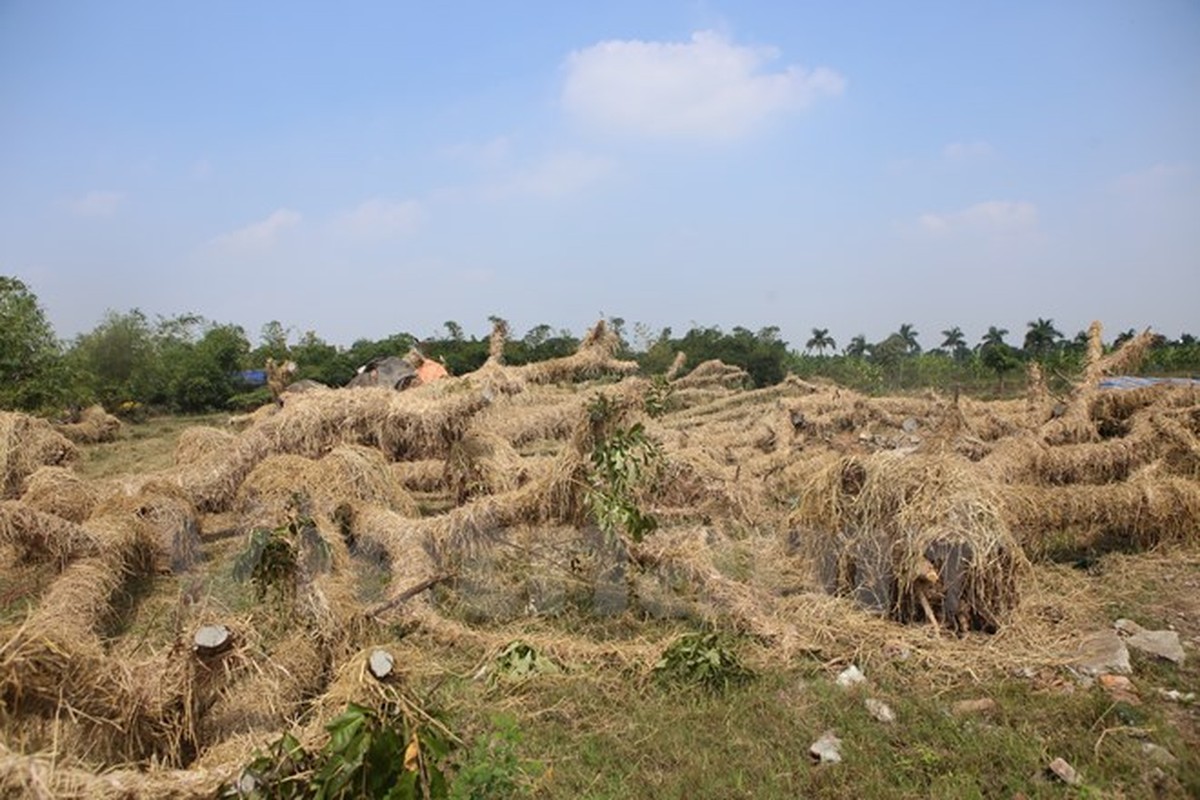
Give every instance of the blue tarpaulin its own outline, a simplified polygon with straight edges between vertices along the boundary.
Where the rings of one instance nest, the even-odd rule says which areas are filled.
[[[267,376],[265,370],[245,370],[237,373],[240,380],[252,386],[261,386],[267,384]]]
[[[1103,389],[1128,389],[1143,388],[1163,384],[1200,387],[1200,379],[1192,378],[1148,377],[1120,376],[1111,376],[1100,380],[1098,386]]]

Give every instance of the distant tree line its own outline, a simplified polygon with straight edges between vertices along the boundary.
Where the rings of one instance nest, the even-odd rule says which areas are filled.
[[[490,332],[468,336],[458,321],[447,321],[436,335],[422,339],[403,331],[379,340],[359,339],[347,348],[328,343],[313,330],[295,334],[279,320],[264,325],[255,343],[240,326],[217,323],[192,314],[151,318],[138,309],[107,313],[95,328],[68,341],[58,340],[34,293],[16,277],[0,276],[0,408],[52,413],[70,407],[98,403],[115,412],[195,413],[249,408],[266,401],[267,391],[247,384],[243,371],[263,368],[268,358],[298,364],[297,378],[309,378],[331,386],[345,385],[362,365],[377,357],[406,354],[413,347],[445,364],[452,374],[464,374],[480,367],[488,356]],[[607,320],[621,342],[621,357],[638,360],[646,374],[662,374],[683,351],[688,369],[713,358],[745,369],[753,386],[769,386],[791,373],[803,378],[824,377],[864,392],[883,392],[931,387],[981,393],[1004,392],[1021,383],[1011,377],[1035,359],[1051,383],[1066,384],[1080,370],[1087,348],[1087,332],[1068,338],[1047,318],[1029,322],[1019,345],[1009,343],[1010,331],[992,325],[978,342],[969,342],[959,326],[940,331],[938,347],[923,350],[916,330],[907,322],[877,343],[855,334],[840,348],[828,328],[815,328],[799,350],[781,338],[778,327],[722,329],[695,325],[681,336],[637,324],[631,336],[622,318]],[[569,355],[580,345],[574,333],[541,324],[506,342],[505,361],[516,365]],[[1186,332],[1177,339],[1158,337],[1142,370],[1146,374],[1190,375],[1200,373],[1200,341]],[[1137,334],[1132,330],[1121,332],[1108,346],[1115,347]]]

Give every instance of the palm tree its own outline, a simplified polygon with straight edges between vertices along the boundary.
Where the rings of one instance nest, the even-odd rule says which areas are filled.
[[[987,332],[981,339],[981,345],[984,349],[989,346],[1008,346],[1004,339],[1009,333],[1008,329],[999,328],[993,325],[989,327]]]
[[[812,336],[806,343],[806,352],[816,350],[819,355],[823,355],[826,348],[836,350],[836,342],[829,334],[828,329],[822,329],[813,327],[812,332]]]
[[[897,334],[904,342],[907,354],[920,354],[921,348],[917,340],[918,334],[915,330],[912,324],[905,323],[900,326]]]
[[[1113,349],[1116,349],[1135,337],[1137,333],[1135,329],[1131,328],[1117,335],[1112,344]]]
[[[1003,391],[1003,377],[1004,373],[1018,366],[1019,362],[1013,350],[1003,339],[1010,331],[990,325],[987,333],[982,337],[979,353],[981,362],[989,369],[997,374],[999,390]]]
[[[852,338],[844,350],[844,355],[848,357],[857,358],[862,358],[867,354],[870,349],[864,334],[858,334]]]
[[[1051,319],[1039,318],[1026,324],[1028,328],[1024,340],[1024,350],[1030,355],[1036,358],[1040,358],[1046,353],[1054,349],[1062,338],[1062,333],[1055,328]]]
[[[966,343],[965,336],[960,327],[956,326],[941,332],[944,338],[941,346],[950,350],[955,360],[960,361],[964,360],[969,351]]]

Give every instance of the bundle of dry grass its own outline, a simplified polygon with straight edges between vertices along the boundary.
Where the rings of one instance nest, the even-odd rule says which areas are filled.
[[[280,413],[262,423],[248,433],[261,432],[268,440],[267,452],[280,452],[319,457],[340,444],[357,444],[380,449],[392,461],[445,457],[450,446],[460,438],[476,414],[489,405],[491,398],[487,393],[473,390],[465,379],[454,380],[446,379],[403,392],[382,388],[364,388],[353,391],[309,392],[290,399]]]
[[[1093,402],[1100,391],[1099,384],[1102,377],[1134,369],[1139,365],[1154,342],[1154,335],[1148,329],[1129,340],[1109,355],[1104,355],[1100,338],[1101,326],[1097,320],[1089,328],[1088,354],[1083,376],[1075,385],[1061,415],[1051,420],[1042,427],[1041,435],[1048,444],[1080,443],[1098,441],[1100,435],[1096,422],[1092,415]]]
[[[1087,546],[1098,545],[1145,549],[1162,542],[1194,542],[1200,534],[1200,485],[1189,479],[1159,475],[1143,470],[1124,482],[1102,486],[1078,485],[1059,487],[1016,485],[1002,487],[1003,511],[1007,522],[1025,547],[1034,552],[1042,552],[1051,547],[1064,545]]]
[[[121,538],[142,543],[149,557],[149,570],[155,573],[178,573],[188,571],[200,556],[200,522],[198,514],[185,494],[168,483],[148,483],[132,494],[115,494],[98,505],[92,516],[84,526],[90,530],[99,527],[111,529],[125,529],[127,533],[118,534]]]
[[[600,320],[584,337],[576,353],[570,356],[538,362],[514,368],[515,372],[522,378],[532,384],[543,384],[578,381],[584,379],[598,377],[605,374],[628,374],[638,371],[638,364],[634,361],[624,361],[614,358],[621,345],[619,337],[608,328],[604,320]]]
[[[730,622],[736,629],[788,651],[796,635],[794,627],[775,613],[774,601],[768,594],[750,583],[732,580],[719,572],[713,564],[713,550],[708,544],[714,533],[706,528],[682,528],[658,533],[629,549],[633,561],[675,582],[682,581],[689,585],[694,593],[709,605],[708,615],[715,620]]]
[[[120,434],[122,425],[119,419],[107,413],[101,405],[94,405],[82,410],[76,417],[68,422],[56,425],[57,431],[76,444],[93,444],[114,441]]]
[[[0,796],[38,800],[205,800],[216,796],[219,788],[237,777],[237,770],[232,766],[209,769],[153,769],[146,771],[128,768],[98,772],[66,762],[55,753],[29,755],[15,752],[0,742]]]
[[[192,426],[181,431],[174,452],[174,464],[179,465],[188,465],[196,463],[230,446],[237,437],[229,431],[209,426]]]
[[[487,431],[501,437],[515,447],[520,448],[537,442],[559,442],[569,437],[587,402],[587,397],[572,393],[568,394],[545,387],[537,387],[525,393],[496,404],[480,415],[472,427],[476,430]]]
[[[354,445],[343,445],[335,448],[316,462],[310,474],[312,482],[310,489],[311,495],[333,507],[349,501],[373,503],[408,516],[415,516],[418,512],[415,501],[394,479],[390,466],[378,450]]]
[[[445,463],[443,481],[460,504],[480,495],[502,493],[514,490],[525,483],[529,477],[519,453],[505,438],[486,430],[471,430],[451,448]]]
[[[20,501],[0,501],[0,542],[12,545],[15,549],[19,560],[32,563],[52,561],[61,569],[77,558],[97,555],[100,545],[95,536],[79,525],[52,514],[39,511]]]
[[[905,622],[920,619],[957,629],[997,630],[1019,601],[1019,578],[1028,566],[1003,517],[998,497],[976,477],[969,462],[949,454],[929,455],[885,452],[862,458],[844,457],[812,476],[792,520],[795,547],[814,556],[821,581],[829,592],[851,596],[860,604]]]
[[[179,466],[161,475],[151,478],[157,482],[169,481],[180,487],[199,510],[206,512],[226,512],[235,498],[239,487],[256,465],[272,452],[272,433],[261,425],[242,433],[229,446],[199,457],[197,461]]]
[[[1108,390],[1097,393],[1091,401],[1091,416],[1100,422],[1119,423],[1129,418],[1144,408],[1153,407],[1161,410],[1194,406],[1200,403],[1200,386],[1194,384],[1160,383],[1144,387]]]
[[[1003,439],[980,463],[981,468],[997,480],[1007,483],[1031,483],[1055,485],[1080,484],[1104,484],[1125,480],[1133,471],[1155,460],[1161,452],[1160,444],[1152,438],[1128,437],[1092,443],[1051,446],[1032,436]]]
[[[233,737],[257,733],[273,733],[282,728],[287,720],[301,709],[304,700],[322,688],[329,657],[310,630],[301,628],[289,634],[256,659],[256,669],[245,671],[243,679],[234,683],[220,694],[199,724],[199,737],[203,747],[212,748]]]
[[[700,363],[687,374],[672,381],[672,385],[678,389],[692,389],[715,388],[736,389],[743,388],[749,383],[749,374],[743,369],[714,359]]]
[[[17,412],[0,412],[0,497],[12,498],[18,495],[25,479],[42,466],[64,466],[78,458],[78,448],[61,434],[55,431],[49,422]]]
[[[102,498],[104,492],[95,484],[85,480],[68,467],[46,466],[38,469],[25,480],[21,501],[33,509],[55,515],[72,522],[82,522],[89,517]]]
[[[325,457],[315,460],[296,455],[282,454],[269,456],[254,468],[239,487],[234,507],[242,516],[246,527],[273,528],[285,523],[297,510],[297,503],[305,505],[305,510],[323,521],[332,519],[338,507],[348,502],[367,502],[377,504],[413,517],[418,510],[415,502],[405,489],[395,481],[391,469],[378,450],[352,445],[335,447]]]
[[[305,495],[311,483],[309,474],[315,462],[302,456],[282,454],[269,456],[259,463],[247,476],[238,489],[233,508],[254,527],[276,527],[287,516],[297,497]]]
[[[427,459],[423,460],[398,462],[389,465],[389,470],[395,483],[410,492],[438,492],[445,488],[445,462],[438,459]]]

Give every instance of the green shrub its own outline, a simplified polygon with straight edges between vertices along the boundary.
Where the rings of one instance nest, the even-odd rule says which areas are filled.
[[[669,646],[654,667],[655,676],[663,684],[698,686],[711,692],[718,693],[750,679],[753,673],[742,664],[731,639],[716,632],[697,632],[683,635]]]

